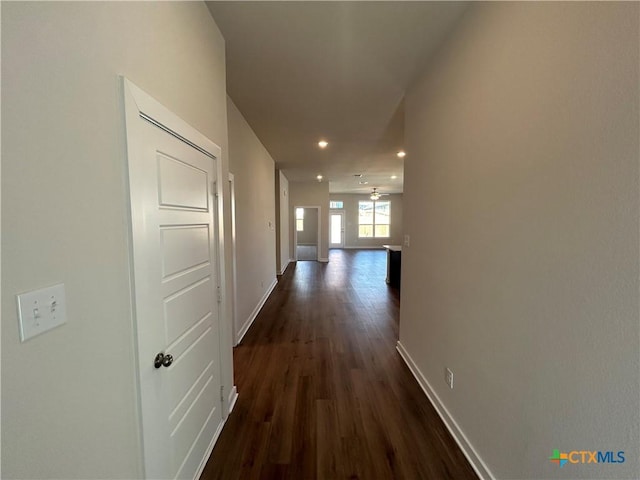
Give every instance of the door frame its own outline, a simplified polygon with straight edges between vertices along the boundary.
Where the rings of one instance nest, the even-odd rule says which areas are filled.
[[[237,323],[237,272],[236,249],[236,207],[235,184],[235,176],[230,172],[228,177],[229,181],[230,199],[231,223],[231,246],[232,268],[232,284],[231,315],[233,339],[233,347],[237,346],[238,342],[238,333],[239,331]]]
[[[346,238],[345,217],[344,210],[332,209],[329,215],[329,248],[345,248]],[[337,244],[331,243],[332,228],[331,217],[334,215],[340,215],[342,219],[341,222],[341,242],[339,246],[332,246]]]
[[[294,259],[297,263],[298,260],[297,255],[297,249],[298,243],[297,239],[296,212],[296,208],[310,209],[314,209],[318,210],[317,227],[317,244],[316,261],[320,261],[320,250],[321,228],[321,206],[311,206],[297,205],[293,207],[293,221],[294,243],[293,247],[294,255]]]
[[[151,123],[195,149],[214,159],[217,182],[213,182],[212,189],[217,217],[215,249],[219,299],[217,306],[219,322],[219,356],[221,392],[220,403],[222,421],[214,436],[196,473],[196,479],[200,476],[217,440],[229,412],[229,404],[224,394],[236,390],[233,386],[224,384],[226,373],[232,367],[223,352],[223,342],[228,338],[225,334],[227,321],[226,313],[227,294],[225,273],[224,218],[224,184],[222,171],[221,148],[165,107],[156,100],[125,77],[120,76],[126,128],[126,158],[128,162],[132,155],[136,155],[136,145],[130,141],[130,135],[136,135],[138,122],[142,119]],[[140,361],[136,309],[135,284],[133,254],[133,216],[130,202],[127,200],[128,240],[128,257],[130,280],[130,307],[133,335],[135,378],[137,405],[138,440],[142,454],[141,465],[143,476],[147,477],[144,443],[143,405],[140,381]],[[130,198],[128,168],[125,169],[127,198]]]

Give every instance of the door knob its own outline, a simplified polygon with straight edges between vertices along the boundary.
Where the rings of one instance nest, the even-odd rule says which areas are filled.
[[[156,369],[160,368],[161,366],[168,367],[173,363],[173,356],[170,354],[165,354],[161,352],[157,354],[154,361],[154,365]]]

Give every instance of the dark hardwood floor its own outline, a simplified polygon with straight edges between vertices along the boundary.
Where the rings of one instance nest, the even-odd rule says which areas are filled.
[[[202,476],[202,480],[227,479],[433,479],[478,480],[475,474],[395,349],[398,336],[399,294],[385,284],[386,252],[373,250],[361,251],[331,250],[329,264],[302,262],[290,265],[244,339],[234,352],[235,375],[239,399],[223,430]]]

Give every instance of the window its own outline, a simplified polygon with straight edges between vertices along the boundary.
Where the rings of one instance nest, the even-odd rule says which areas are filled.
[[[299,231],[304,231],[304,208],[296,208],[296,230]]]
[[[384,238],[390,236],[390,201],[359,201],[359,238]]]
[[[343,201],[330,201],[330,209],[343,209]]]

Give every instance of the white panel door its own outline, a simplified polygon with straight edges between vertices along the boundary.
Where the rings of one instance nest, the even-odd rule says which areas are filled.
[[[330,217],[330,248],[340,248],[344,247],[344,218],[343,213],[339,213],[331,212]]]
[[[216,213],[214,187],[216,172],[214,159],[146,119],[127,111],[127,137],[132,233],[135,316],[136,321],[145,475],[149,479],[179,478],[192,480],[199,475],[209,455],[222,424],[221,382]]]

